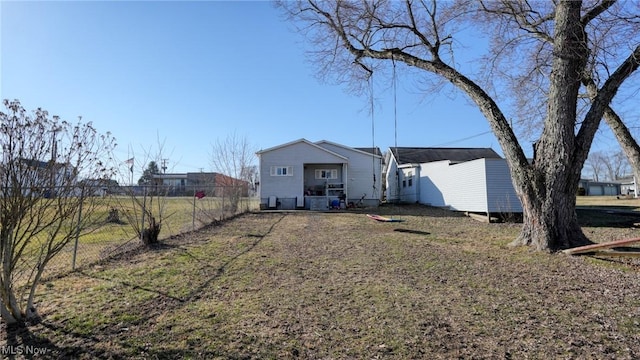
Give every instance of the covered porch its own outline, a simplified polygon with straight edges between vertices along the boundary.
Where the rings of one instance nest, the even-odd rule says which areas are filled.
[[[346,200],[348,197],[348,163],[305,163],[303,180],[304,188],[304,193],[303,202],[299,201],[298,206],[310,210],[327,210],[333,208],[346,208]]]

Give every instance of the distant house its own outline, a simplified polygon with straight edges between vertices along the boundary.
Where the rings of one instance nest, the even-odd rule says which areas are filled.
[[[20,183],[30,187],[22,191],[34,192],[45,197],[50,197],[60,193],[70,194],[69,187],[74,185],[77,179],[77,171],[75,167],[67,163],[58,163],[51,161],[43,161],[32,159],[21,159],[20,162],[25,168],[18,170],[19,176],[25,178],[19,179]]]
[[[300,139],[257,152],[261,177],[259,192],[262,208],[279,209],[298,209],[325,210],[331,207],[345,207],[350,205],[378,206],[382,195],[381,186],[382,154],[378,148],[355,148],[327,141],[312,142],[305,139]]]
[[[508,166],[505,160],[490,148],[434,148],[412,147],[394,147],[389,149],[385,178],[386,182],[386,198],[388,202],[396,202],[417,203],[448,208],[458,211],[486,213],[517,213],[522,212],[521,204],[513,187]]]
[[[633,176],[630,176],[619,179],[620,187],[620,194],[623,195],[630,195],[636,197],[637,195],[636,188],[636,184],[635,177]]]
[[[606,182],[594,181],[587,179],[581,179],[579,183],[578,195],[595,196],[616,196],[622,194],[622,185],[620,181],[610,181]],[[631,184],[627,182],[625,184],[625,190],[624,195],[628,192],[632,195],[631,189],[635,190],[635,184]]]
[[[160,191],[170,196],[192,196],[199,191],[204,191],[207,196],[217,196],[221,197],[228,193],[229,190],[240,191],[240,196],[247,197],[250,187],[248,182],[215,172],[188,172],[186,173],[166,173],[153,175],[153,184],[161,187]]]

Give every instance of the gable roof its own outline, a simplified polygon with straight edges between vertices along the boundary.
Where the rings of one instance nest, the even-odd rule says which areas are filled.
[[[380,149],[377,147],[371,148],[373,147],[355,147],[354,149],[371,154],[382,157],[382,153]]]
[[[390,150],[398,164],[417,163],[425,163],[437,161],[448,160],[455,162],[463,162],[482,158],[497,159],[502,159],[492,148],[446,148],[412,147],[391,147]]]
[[[303,138],[296,140],[286,143],[272,147],[267,149],[261,150],[255,153],[258,155],[276,150],[293,145],[299,143],[303,143],[331,154],[338,157],[346,160],[346,158],[345,157],[341,155],[331,151],[323,147],[309,141]]]
[[[376,148],[358,147],[351,147],[325,140],[322,140],[315,143],[317,145],[322,146],[322,144],[327,144],[346,149],[353,150],[366,153],[367,154],[382,157],[382,154],[379,148],[375,147]]]

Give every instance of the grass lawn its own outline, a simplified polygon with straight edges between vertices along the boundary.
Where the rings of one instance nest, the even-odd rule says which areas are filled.
[[[49,358],[230,359],[337,359],[566,358],[631,359],[640,357],[640,280],[635,260],[612,260],[541,253],[507,246],[520,230],[518,224],[485,224],[451,212],[419,206],[401,207],[386,206],[375,211],[404,221],[393,223],[378,223],[357,212],[265,212],[244,215],[217,226],[169,239],[155,249],[141,249],[47,282],[39,288],[38,307],[43,318],[41,323],[30,326],[28,332],[12,333],[2,339],[3,344],[45,347]],[[638,236],[634,226],[599,226],[584,227],[585,232],[596,241]]]
[[[93,263],[111,255],[138,245],[139,241],[134,226],[129,222],[134,221],[142,222],[142,213],[139,205],[135,205],[132,198],[123,196],[115,196],[104,198],[91,198],[95,203],[96,207],[91,217],[91,226],[83,231],[79,237],[76,258],[76,266],[83,266]],[[164,239],[194,230],[233,215],[230,211],[223,211],[224,199],[213,197],[207,197],[196,200],[192,197],[167,197],[161,198],[155,197],[151,204],[147,200],[146,205],[151,207],[153,213],[162,224],[160,238]],[[75,241],[72,240],[60,254],[49,263],[46,276],[54,276],[71,270]],[[259,200],[254,198],[241,198],[237,211],[242,212],[249,210],[256,210],[259,206]],[[107,221],[111,209],[118,209],[120,223],[111,223]]]

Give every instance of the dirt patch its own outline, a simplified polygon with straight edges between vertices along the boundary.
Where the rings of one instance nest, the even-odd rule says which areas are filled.
[[[640,357],[640,310],[638,269],[632,262],[532,252],[528,249],[507,247],[520,228],[518,224],[485,224],[444,210],[413,206],[380,208],[376,212],[404,220],[396,223],[380,223],[354,212],[316,213],[311,212],[247,214],[221,225],[165,241],[161,247],[145,251],[135,251],[44,284],[39,291],[41,322],[1,340],[13,346],[37,345],[48,350],[44,358],[226,358],[251,359],[274,358],[392,358],[396,359],[505,358],[588,358],[632,359]],[[598,225],[584,228],[595,242],[637,236],[635,227]]]

